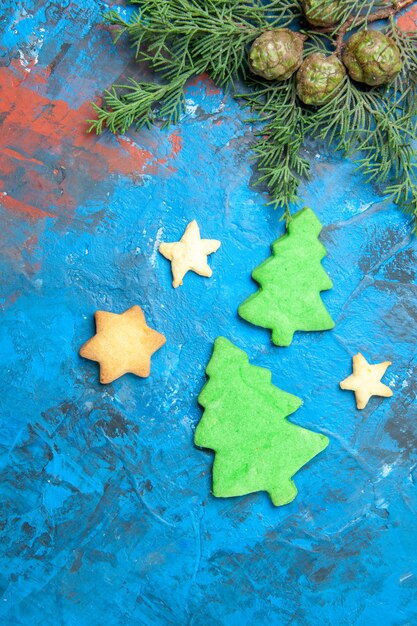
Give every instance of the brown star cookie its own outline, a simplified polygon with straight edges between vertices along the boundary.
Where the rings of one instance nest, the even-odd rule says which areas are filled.
[[[96,334],[82,346],[79,353],[83,357],[100,363],[100,382],[104,384],[112,382],[126,373],[132,373],[140,377],[146,377],[150,375],[151,355],[165,343],[166,339],[164,335],[148,327],[141,307],[135,305],[121,314],[99,311],[95,312]]]

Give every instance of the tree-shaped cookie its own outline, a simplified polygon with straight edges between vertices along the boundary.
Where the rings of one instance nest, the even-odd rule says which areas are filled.
[[[321,299],[320,292],[332,288],[332,282],[321,265],[321,261],[326,254],[326,250],[318,239],[322,227],[320,222],[311,209],[305,207],[294,216],[288,227],[287,233],[272,244],[272,256],[267,259],[253,271],[252,276],[260,285],[260,289],[241,304],[239,308],[240,316],[253,324],[272,330],[272,340],[277,346],[289,346],[295,331],[320,331],[334,328],[334,323]]]
[[[328,437],[298,426],[287,420],[287,416],[297,410],[302,403],[299,398],[283,391],[272,384],[270,371],[250,364],[246,354],[225,338],[220,337],[215,340],[213,354],[206,370],[209,378],[199,397],[199,403],[205,408],[204,413],[195,433],[195,445],[216,451],[213,467],[213,494],[218,497],[238,496],[258,491],[267,491],[275,505],[283,505],[292,501],[298,493],[292,478],[297,471],[328,445]]]

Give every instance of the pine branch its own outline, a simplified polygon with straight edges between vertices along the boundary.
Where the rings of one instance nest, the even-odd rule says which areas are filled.
[[[346,78],[341,90],[332,101],[315,112],[310,114],[306,124],[306,133],[326,140],[347,155],[354,156],[359,170],[363,172],[368,181],[385,185],[385,193],[411,214],[417,223],[416,150],[413,146],[417,140],[417,128],[416,124],[417,106],[415,97],[416,85],[414,79],[402,93],[390,89],[384,94],[375,89],[364,91]],[[407,67],[403,72],[410,70],[414,59],[410,53]],[[408,99],[412,102],[412,107],[404,108],[404,102]],[[398,76],[397,81],[405,81],[405,76]]]
[[[136,52],[136,59],[140,62],[147,62],[166,84],[157,84],[132,81],[129,85],[117,85],[105,93],[104,106],[92,105],[98,119],[89,121],[91,130],[99,134],[106,128],[113,132],[125,132],[133,123],[139,128],[162,118],[164,125],[177,122],[185,109],[184,85],[191,76],[209,72],[213,80],[224,86],[231,85],[239,75],[244,76],[246,72],[246,48],[267,26],[267,11],[260,0],[241,2],[226,0],[206,0],[202,3],[197,0],[140,0],[140,10],[127,22],[115,11],[110,11],[105,16],[110,25],[120,27],[119,38],[123,32],[127,34]],[[293,6],[290,0],[283,0],[279,12],[280,16],[284,15],[287,7]]]
[[[251,43],[264,31],[291,25],[301,14],[301,0],[142,0],[129,0],[140,9],[126,22],[115,10],[106,14],[107,21],[118,28],[117,40],[123,33],[128,35],[138,62],[146,62],[157,74],[155,82],[139,82],[132,80],[124,85],[117,85],[106,92],[102,106],[93,104],[97,119],[90,120],[90,131],[100,133],[106,128],[115,133],[124,133],[133,124],[140,128],[159,121],[164,125],[178,122],[185,109],[185,88],[188,78],[207,72],[215,82],[227,89],[234,89],[235,83],[245,81],[247,93],[234,95],[254,112],[257,124],[261,124],[253,151],[258,163],[258,183],[265,183],[271,195],[271,205],[283,208],[285,219],[290,220],[290,205],[298,203],[297,189],[301,181],[309,176],[309,163],[301,153],[306,137],[324,140],[345,154],[352,156],[367,179],[383,186],[386,194],[410,213],[417,225],[416,143],[417,139],[417,34],[404,33],[397,28],[392,18],[399,11],[412,4],[412,0],[348,0],[332,6],[332,0],[322,0],[323,7],[329,7],[335,25],[321,29],[309,27],[302,31],[307,37],[305,55],[315,52],[330,53],[335,45],[337,54],[341,55],[345,33],[375,21],[390,18],[390,24],[386,31],[395,41],[400,50],[404,69],[388,86],[372,88],[353,83],[347,76],[341,88],[328,103],[316,108],[304,106],[296,97],[295,76],[284,82],[268,82],[248,72],[247,55]]]
[[[185,104],[184,86],[191,74],[185,73],[172,82],[166,85],[160,85],[156,83],[136,82],[132,78],[129,85],[118,85],[105,92],[104,99],[105,106],[100,107],[93,102],[92,106],[98,118],[89,120],[89,132],[95,131],[98,135],[106,128],[115,133],[125,133],[128,128],[134,124],[138,128],[149,126],[159,118],[164,120],[164,126],[178,122],[181,114],[185,109]]]
[[[272,0],[267,4],[266,17],[269,28],[280,28],[289,26],[296,19],[300,18],[302,15],[302,11],[300,2],[288,0]]]
[[[146,61],[167,81],[175,79],[184,69],[193,69],[195,73],[209,72],[213,79],[223,85],[232,83],[243,66],[246,56],[246,47],[267,27],[266,10],[261,1],[239,2],[227,0],[206,0],[202,3],[197,0],[164,0],[144,0],[139,2],[141,10],[125,28],[136,51],[137,61]],[[288,0],[283,3],[284,7]]]
[[[264,83],[262,88],[252,94],[241,94],[239,97],[256,112],[265,125],[257,134],[259,138],[253,149],[257,160],[257,169],[260,175],[256,184],[266,184],[272,197],[270,204],[284,209],[284,217],[288,223],[291,217],[290,205],[298,203],[297,189],[302,179],[308,177],[310,168],[309,163],[300,153],[305,137],[302,109],[297,105],[296,98],[295,81],[293,79],[278,86]]]

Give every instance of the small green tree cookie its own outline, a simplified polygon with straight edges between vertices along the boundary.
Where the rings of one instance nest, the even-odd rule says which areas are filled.
[[[331,289],[333,284],[320,263],[327,252],[318,239],[322,227],[320,222],[312,210],[307,207],[295,214],[288,227],[287,233],[272,244],[272,256],[267,259],[253,271],[252,276],[260,285],[260,289],[241,304],[238,310],[240,316],[255,325],[271,329],[273,343],[280,346],[290,346],[295,331],[320,331],[334,328],[334,323],[320,297],[320,291]]]
[[[215,340],[213,353],[206,371],[210,378],[199,395],[199,403],[205,408],[204,413],[195,433],[195,444],[216,451],[213,467],[213,494],[218,497],[238,496],[258,491],[268,491],[274,506],[290,503],[297,495],[297,489],[292,478],[300,468],[328,446],[328,437],[297,426],[285,418],[298,409],[302,403],[299,398],[281,390],[271,383],[271,371],[251,365],[246,354],[225,338],[220,337]]]

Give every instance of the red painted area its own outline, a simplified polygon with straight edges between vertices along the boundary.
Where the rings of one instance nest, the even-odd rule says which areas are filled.
[[[28,250],[26,251],[32,252],[33,250],[36,246],[38,242],[38,237],[36,234],[32,234],[34,235],[29,236],[23,245],[23,249]]]
[[[195,77],[190,80],[188,84],[190,86],[198,86],[202,81],[204,85],[207,95],[217,95],[221,93],[221,91],[215,84],[208,74],[206,73]]]
[[[142,148],[126,137],[110,138],[108,134],[102,138],[88,134],[86,120],[92,114],[89,102],[74,110],[65,101],[48,99],[25,85],[25,76],[17,75],[13,69],[2,67],[0,71],[0,115],[2,122],[0,137],[0,194],[0,201],[3,206],[14,213],[33,219],[72,213],[76,205],[75,190],[69,187],[67,174],[78,173],[92,182],[106,180],[111,174],[119,174],[133,178],[145,173],[155,173],[158,166],[177,155],[181,146],[180,137],[174,133],[170,138],[172,150],[166,159],[158,159],[149,151]],[[38,77],[41,84],[45,79],[45,74],[40,72]]]
[[[6,191],[0,194],[0,202],[4,208],[14,213],[28,216],[29,217],[35,219],[46,217],[54,217],[56,214],[41,209],[26,202],[20,201],[13,197],[8,195]],[[4,188],[4,183],[0,180],[0,188]],[[0,165],[1,163],[1,156],[0,158]]]
[[[168,138],[171,144],[172,148],[172,155],[176,156],[177,155],[178,155],[181,150],[182,146],[182,139],[178,129],[171,133],[172,134]]]
[[[417,6],[413,6],[398,18],[397,23],[402,30],[406,32],[415,31],[417,28]]]

